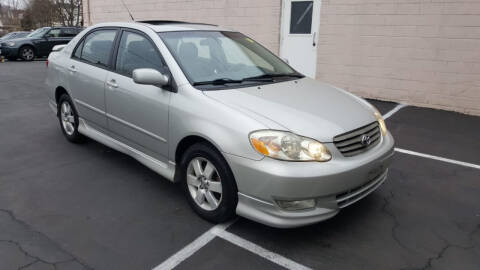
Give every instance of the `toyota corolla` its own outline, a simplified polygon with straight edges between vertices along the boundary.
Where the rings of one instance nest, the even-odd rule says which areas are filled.
[[[47,79],[49,104],[58,117],[61,130],[66,138],[73,143],[80,143],[88,137],[133,157],[168,180],[179,183],[184,190],[187,200],[196,213],[209,221],[217,223],[230,219],[236,214],[275,227],[295,227],[314,223],[333,217],[342,209],[361,199],[379,187],[386,179],[393,151],[394,141],[378,111],[366,101],[346,91],[304,76],[254,40],[238,32],[211,25],[164,21],[148,21],[127,23],[102,23],[84,30],[68,44],[55,47],[49,57]]]

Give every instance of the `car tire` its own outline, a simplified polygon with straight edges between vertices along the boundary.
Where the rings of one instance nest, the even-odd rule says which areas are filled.
[[[78,128],[79,121],[78,114],[69,95],[63,94],[59,99],[58,106],[57,111],[58,109],[58,116],[62,132],[69,141],[73,143],[79,143],[84,142],[85,138],[82,134],[79,133]]]
[[[19,49],[19,56],[22,60],[27,61],[33,61],[35,57],[35,51],[33,47],[29,46],[24,46]]]
[[[238,199],[237,188],[235,180],[230,168],[220,152],[210,145],[206,143],[197,143],[188,148],[183,155],[180,163],[181,183],[185,192],[188,202],[197,214],[206,220],[215,223],[219,223],[224,222],[234,217]]]

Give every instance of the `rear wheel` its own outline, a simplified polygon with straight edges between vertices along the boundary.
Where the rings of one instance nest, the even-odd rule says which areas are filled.
[[[68,140],[74,143],[79,143],[84,141],[85,137],[78,132],[78,125],[79,123],[78,114],[75,108],[71,99],[67,94],[63,94],[59,99],[58,106],[58,115],[60,123],[61,128],[64,135]]]
[[[182,184],[184,188],[188,202],[198,215],[211,222],[218,223],[226,221],[234,216],[238,198],[236,184],[232,173],[227,163],[219,152],[211,146],[203,143],[199,143],[188,148],[184,155],[180,164],[183,182]]]
[[[29,46],[23,46],[19,51],[19,55],[22,60],[26,61],[30,61],[34,60],[35,57],[35,53],[33,48]]]

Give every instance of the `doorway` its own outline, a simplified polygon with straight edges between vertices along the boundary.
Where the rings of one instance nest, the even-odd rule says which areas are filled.
[[[308,77],[315,78],[316,70],[318,33],[320,18],[320,0],[307,1],[301,0],[284,0],[282,3],[280,52],[280,56],[285,60],[294,68]]]

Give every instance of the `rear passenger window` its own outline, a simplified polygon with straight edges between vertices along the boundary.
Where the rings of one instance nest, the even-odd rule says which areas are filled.
[[[80,45],[75,52],[74,56],[79,58],[90,63],[98,65],[108,66],[110,57],[112,51],[117,30],[99,30],[89,34]],[[80,55],[77,51],[81,50]]]
[[[121,74],[131,77],[134,69],[143,68],[150,68],[162,71],[164,66],[162,59],[152,43],[148,39],[141,35],[131,32],[125,31],[122,36],[119,46],[116,64],[116,71]]]

